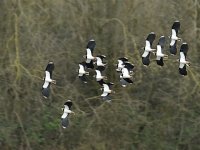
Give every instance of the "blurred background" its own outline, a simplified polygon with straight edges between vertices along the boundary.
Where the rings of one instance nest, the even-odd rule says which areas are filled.
[[[0,7],[0,133],[0,150],[7,150],[133,150],[200,150],[200,144],[200,60],[200,0],[94,0],[0,0]],[[188,69],[188,76],[184,77],[179,75],[178,70],[179,65],[176,61],[180,56],[170,56],[163,68],[158,67],[155,61],[151,61],[150,67],[146,68],[140,63],[146,36],[152,31],[156,33],[156,39],[153,45],[154,49],[161,35],[168,37],[171,33],[171,26],[175,20],[179,20],[181,24],[179,35],[183,40],[189,44],[188,59],[192,64]],[[107,56],[108,67],[104,73],[108,76],[108,80],[115,83],[113,89],[117,92],[112,97],[112,103],[102,102],[100,88],[92,76],[94,72],[90,75],[88,84],[81,83],[77,76],[78,63],[84,60],[85,50],[87,43],[92,37],[96,42],[94,55],[103,54]],[[126,56],[135,66],[134,84],[122,89],[119,83],[119,76],[116,72],[114,66],[117,62],[117,57]],[[49,60],[54,61],[55,65],[53,79],[57,80],[57,84],[52,86],[50,99],[43,99],[41,92],[45,68]],[[63,104],[67,99],[71,99],[74,104],[72,108],[76,115],[70,115],[70,126],[66,129],[62,129],[60,122]],[[169,37],[163,53],[169,54]],[[182,42],[178,42],[179,49]]]

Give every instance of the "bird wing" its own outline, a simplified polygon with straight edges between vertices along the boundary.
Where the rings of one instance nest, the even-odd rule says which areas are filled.
[[[151,49],[151,45],[149,41],[147,39],[146,41],[145,44],[146,42],[145,47],[145,51],[148,50],[149,50]]]
[[[70,110],[73,104],[71,100],[69,100],[63,104],[65,105],[63,106],[68,106],[69,111]]]
[[[79,76],[79,79],[86,83],[87,83],[87,79],[85,74],[81,75],[83,76]]]
[[[125,78],[130,78],[131,77],[127,68],[123,68],[122,71],[122,77]]]
[[[49,71],[45,71],[45,81],[50,82],[51,82],[52,78],[51,80],[51,73]]]
[[[96,58],[97,60],[97,66],[102,66],[103,64],[103,62],[101,58],[97,56]]]
[[[176,40],[172,39],[171,38],[170,46],[174,46],[176,44]]]
[[[66,118],[61,118],[61,123],[63,128],[67,128],[69,124],[69,122],[68,117],[64,117]]]
[[[128,83],[133,83],[133,81],[129,78],[124,78],[124,80]]]
[[[183,52],[186,58],[187,53],[189,48],[187,43],[183,43],[180,48],[180,52]]]
[[[164,48],[165,42],[165,37],[163,36],[162,35],[159,39],[158,45],[162,46],[160,47],[163,48]]]
[[[101,72],[99,70],[95,70],[96,72],[96,78],[102,78]]]
[[[174,29],[176,33],[177,36],[178,33],[179,28],[180,30],[180,22],[179,21],[175,21],[172,26],[172,29]]]
[[[96,70],[102,71],[101,72],[105,70],[105,66],[97,66]]]
[[[173,42],[172,45],[170,43],[170,53],[174,55],[176,55],[177,51],[176,45],[177,43],[178,42],[174,40],[174,44]]]
[[[84,66],[80,64],[79,65],[79,76],[83,76],[81,75],[85,74]]]
[[[123,62],[128,61],[128,58],[124,57],[122,57],[120,58],[117,59],[120,60]]]
[[[93,58],[91,49],[88,49],[87,47],[86,52],[87,59],[92,59]]]
[[[154,32],[152,32],[147,36],[146,41],[149,41],[150,45],[151,47],[153,43],[153,41],[154,41],[156,36]]]
[[[89,68],[93,69],[94,68],[93,61],[94,60],[89,60],[89,62],[87,58],[86,63],[86,67]]]
[[[99,81],[98,82],[102,87],[104,83],[105,84],[104,80],[102,79]]]
[[[50,74],[51,79],[52,77],[52,73],[54,69],[54,67],[55,67],[53,62],[51,60],[46,67],[45,71],[48,71]]]
[[[103,97],[109,96],[107,95],[110,93],[105,92],[104,92],[100,95]]]
[[[96,43],[92,38],[88,43],[86,47],[86,48],[91,50],[91,52],[92,54],[96,45]]]
[[[45,88],[47,88],[50,84],[50,82],[45,81],[42,87]]]
[[[108,85],[109,84],[103,84],[103,88],[104,92],[105,92],[109,93],[107,92],[111,90],[110,89]]]
[[[125,62],[127,63],[124,63],[125,67],[126,68],[130,71],[131,70],[134,68],[134,65],[129,62]]]
[[[141,56],[144,57],[151,56],[149,54],[151,53],[147,51],[144,51],[143,55]]]
[[[128,83],[127,81],[122,78],[121,80],[120,78],[120,81],[121,85],[125,87]]]
[[[71,108],[72,104],[69,103],[63,106],[66,108],[64,108],[63,115],[62,114],[61,118],[65,118],[69,115],[68,114],[72,112],[70,109]],[[69,105],[69,106],[68,107],[68,105]],[[70,108],[69,107],[70,105]]]
[[[47,88],[50,84],[51,80],[52,81],[50,77],[50,72],[49,71],[45,71],[45,77],[44,81],[43,88]]]
[[[46,98],[48,98],[50,94],[50,83],[46,88],[42,88],[42,95]]]
[[[164,53],[163,55],[161,45],[157,45],[157,49],[156,56],[159,57],[164,57]]]
[[[117,65],[118,69],[120,69],[124,67],[123,62],[122,60],[118,60],[118,64]]]

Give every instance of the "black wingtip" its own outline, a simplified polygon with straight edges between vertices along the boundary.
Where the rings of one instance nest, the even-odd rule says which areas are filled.
[[[70,109],[73,104],[71,100],[67,100],[64,104],[65,106],[66,104],[69,108]]]
[[[42,88],[42,94],[45,99],[47,99],[49,97],[50,93],[50,88],[49,87],[47,88]]]
[[[94,39],[91,39],[88,43],[86,47],[87,48],[93,51],[96,45],[96,43]]]

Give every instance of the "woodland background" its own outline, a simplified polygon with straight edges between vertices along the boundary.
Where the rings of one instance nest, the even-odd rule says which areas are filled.
[[[112,150],[200,150],[200,39],[200,0],[195,0],[0,0],[0,150]],[[170,56],[164,67],[160,69],[153,60],[148,69],[141,64],[141,57],[147,34],[153,31],[156,33],[156,39],[153,45],[155,48],[161,34],[167,37],[171,34],[171,26],[175,20],[180,20],[181,26],[180,37],[189,44],[188,59],[191,63],[187,77],[179,76],[178,69],[179,64],[175,61],[179,56]],[[95,39],[97,44],[93,55],[103,54],[107,56],[108,65],[105,73],[110,81],[115,83],[113,89],[117,92],[112,97],[112,103],[103,102],[100,97],[101,92],[91,73],[88,84],[81,83],[77,76],[78,63],[84,60],[85,48],[87,43],[91,38]],[[119,76],[116,72],[114,65],[120,56],[126,56],[135,66],[134,84],[122,89],[119,83]],[[44,70],[49,60],[55,61],[55,69],[53,77],[57,81],[57,85],[52,86],[52,92],[50,98],[46,101],[41,95],[42,79],[44,75]],[[67,99],[71,99],[74,104],[72,108],[76,115],[70,115],[70,127],[64,130],[60,127],[61,108]],[[169,38],[163,52],[169,54]],[[178,42],[179,49],[182,42]]]

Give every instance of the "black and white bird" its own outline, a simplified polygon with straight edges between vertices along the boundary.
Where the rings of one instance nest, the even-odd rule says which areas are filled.
[[[47,66],[45,70],[44,85],[43,83],[42,90],[42,94],[44,98],[48,98],[50,94],[50,87],[51,83],[56,84],[56,80],[53,80],[52,77],[52,73],[54,69],[54,63],[51,61],[50,61]]]
[[[175,21],[172,26],[171,40],[170,45],[170,51],[171,55],[176,55],[177,53],[177,41],[180,41],[182,39],[178,37],[178,32],[180,28],[180,22],[179,21]]]
[[[105,81],[103,80],[107,80],[107,77],[102,75],[102,73],[99,69],[98,71],[98,67],[95,71],[96,73],[95,78],[96,76],[96,80],[102,87],[102,83]]]
[[[93,56],[93,52],[96,45],[96,43],[92,38],[88,43],[86,47],[86,67],[92,69],[94,68],[94,62],[93,61],[97,58]]]
[[[83,81],[85,83],[87,83],[86,75],[89,75],[89,72],[85,71],[86,67],[86,62],[83,62],[79,63],[79,68],[78,73],[79,79]]]
[[[153,41],[154,41],[156,36],[154,32],[152,32],[147,36],[146,41],[146,43],[144,49],[144,53],[142,55],[142,62],[144,66],[148,66],[150,63],[150,53],[153,52],[153,54],[156,49],[153,49],[152,47]]]
[[[102,86],[103,85],[102,91],[104,92],[101,94],[101,96],[103,99],[104,100],[109,100],[107,101],[111,100],[110,96],[108,96],[112,93],[116,93],[112,90],[111,91],[111,86],[115,84],[111,82],[107,83],[103,82]]]
[[[122,58],[118,58],[117,62],[118,60],[118,62],[116,71],[119,72],[121,72],[124,67],[124,63],[128,61],[128,58],[124,57],[120,57]]]
[[[186,66],[189,66],[190,64],[190,62],[185,60],[187,59],[186,58],[188,50],[188,44],[187,43],[183,43],[180,48],[180,52],[179,67],[179,73],[184,76],[188,75],[187,74]]]
[[[106,63],[103,62],[103,60],[107,57],[104,55],[100,55],[96,56],[96,64],[98,68],[98,70],[103,71],[105,70]]]
[[[129,62],[125,62],[127,63],[124,63],[124,69],[123,67],[122,72],[120,76],[120,82],[123,87],[126,87],[128,83],[129,84],[132,84],[133,82],[131,79],[134,66],[134,65]]]
[[[165,37],[163,36],[161,36],[157,45],[156,60],[157,64],[160,66],[164,66],[164,59],[167,59],[168,57],[169,56],[165,54],[164,55],[162,51],[163,51],[165,43]]]
[[[71,113],[75,114],[73,113],[75,112],[71,111],[71,108],[73,104],[71,100],[67,100],[64,104],[64,108],[62,108],[63,112],[63,115],[61,117],[61,123],[63,128],[66,128],[69,124],[69,122],[68,117],[70,113]]]

